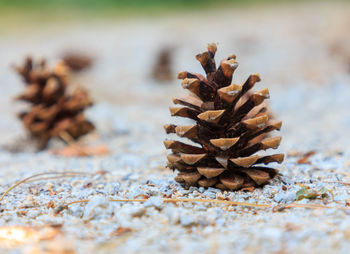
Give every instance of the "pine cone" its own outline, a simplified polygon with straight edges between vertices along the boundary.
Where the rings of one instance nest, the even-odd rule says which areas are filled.
[[[63,61],[71,70],[75,72],[79,72],[88,68],[92,66],[93,62],[93,58],[88,55],[83,53],[75,52],[67,52],[63,57]]]
[[[25,92],[16,98],[32,104],[32,108],[19,114],[20,118],[33,137],[39,139],[39,148],[42,149],[46,147],[49,140],[53,137],[57,137],[63,132],[68,133],[72,138],[76,139],[92,131],[94,128],[93,124],[85,119],[83,112],[86,108],[93,104],[87,93],[82,89],[77,89],[71,94],[67,94],[68,78],[68,72],[66,67],[63,63],[58,63],[54,70],[48,70],[44,60],[36,66],[31,58],[27,58],[23,66],[14,68],[22,76],[26,86]]]
[[[161,50],[158,54],[156,62],[154,66],[153,65],[152,75],[154,79],[160,82],[170,81],[173,79],[172,62],[172,53],[173,49],[169,47],[166,47]]]
[[[189,144],[169,139],[164,142],[166,148],[172,150],[172,154],[167,156],[168,167],[173,170],[177,169],[179,172],[175,179],[177,182],[184,183],[189,186],[216,187],[223,190],[236,190],[264,185],[277,174],[277,170],[259,165],[274,162],[282,163],[284,154],[278,154],[263,156],[255,153],[271,148],[275,149],[280,145],[281,137],[270,137],[262,140],[258,138],[274,130],[280,130],[282,122],[269,120],[262,102],[270,96],[267,88],[255,93],[249,91],[260,78],[258,74],[252,74],[242,86],[231,83],[233,73],[238,66],[235,55],[230,56],[222,61],[217,70],[214,56],[217,48],[215,44],[208,44],[208,51],[196,56],[206,73],[206,78],[199,73],[179,72],[178,78],[183,79],[182,84],[183,88],[187,89],[192,93],[182,98],[173,99],[174,104],[179,104],[183,107],[170,107],[171,115],[193,119],[197,124],[182,126],[177,126],[172,124],[164,126],[167,134],[174,133],[195,143]]]

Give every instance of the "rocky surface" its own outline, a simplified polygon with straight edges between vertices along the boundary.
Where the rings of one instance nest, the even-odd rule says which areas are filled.
[[[90,24],[72,24],[69,28],[49,25],[31,31],[30,38],[19,32],[9,32],[0,39],[1,57],[0,61],[1,99],[0,116],[0,192],[2,193],[17,181],[41,172],[80,172],[84,174],[59,178],[41,179],[23,183],[8,193],[1,202],[0,226],[29,226],[40,232],[54,227],[58,233],[53,238],[38,237],[33,240],[21,242],[9,247],[3,239],[3,228],[0,228],[0,250],[12,253],[49,253],[55,251],[62,253],[147,253],[151,252],[184,253],[273,253],[347,253],[350,246],[350,210],[346,210],[350,201],[349,185],[350,179],[350,131],[350,76],[343,61],[328,52],[333,39],[343,35],[350,20],[344,6],[312,4],[301,7],[277,7],[258,10],[236,10],[212,13],[213,21],[207,19],[209,14],[168,18],[130,21],[107,21]],[[157,84],[150,77],[152,62],[160,45],[173,44],[178,48],[173,69],[201,71],[193,56],[204,49],[207,42],[219,42],[218,59],[230,53],[236,53],[240,63],[234,81],[240,84],[250,73],[259,72],[263,80],[259,86],[270,88],[271,107],[277,118],[283,120],[281,151],[286,153],[286,161],[279,168],[281,174],[269,184],[252,192],[224,192],[214,189],[195,188],[185,189],[173,180],[174,173],[164,168],[166,151],[161,143],[166,138],[161,125],[177,120],[170,118],[168,110],[172,97],[182,93],[179,81]],[[106,144],[111,152],[107,156],[70,158],[53,155],[51,150],[35,153],[31,144],[15,114],[24,106],[11,100],[22,88],[21,82],[10,68],[11,64],[20,62],[24,55],[48,56],[53,62],[62,51],[79,47],[95,54],[95,63],[92,69],[72,77],[73,81],[89,88],[97,104],[89,110],[88,115],[97,125],[97,132],[80,141],[89,144]],[[256,204],[269,204],[271,208],[257,208],[209,203],[169,203],[162,201],[164,197],[226,200]],[[307,209],[303,208],[275,209],[290,203],[308,205],[325,205],[332,208]],[[147,202],[109,202],[109,199],[140,199],[147,198]],[[58,209],[63,205],[76,200],[90,200],[85,203],[72,204],[66,209]],[[53,149],[65,145],[57,139],[50,144]],[[311,151],[316,152],[303,160],[304,154]],[[167,31],[172,31],[165,40],[163,35]]]

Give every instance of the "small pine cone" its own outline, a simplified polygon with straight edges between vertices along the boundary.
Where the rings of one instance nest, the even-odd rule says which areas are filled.
[[[94,127],[92,123],[86,120],[82,112],[88,107],[92,105],[92,102],[85,90],[81,89],[77,89],[71,94],[67,94],[68,78],[68,71],[66,66],[62,63],[58,63],[53,71],[48,69],[44,61],[37,65],[33,63],[32,58],[27,58],[23,66],[15,68],[26,84],[26,90],[16,99],[26,101],[32,105],[30,109],[19,114],[19,116],[25,126],[29,131],[31,135],[39,140],[39,148],[42,149],[46,147],[48,142],[52,137],[56,137],[65,132],[75,139],[92,131]]]
[[[71,70],[75,72],[79,72],[88,68],[92,66],[93,62],[93,58],[88,55],[83,53],[77,52],[67,52],[63,57],[63,61]]]
[[[158,54],[155,64],[153,67],[152,73],[152,77],[156,80],[160,82],[164,82],[173,80],[174,79],[173,75],[172,66],[173,49],[169,47],[166,47],[161,50]]]
[[[223,190],[236,190],[264,185],[277,174],[278,170],[260,165],[275,162],[281,163],[284,158],[284,154],[277,154],[264,156],[256,153],[271,148],[275,149],[280,145],[281,137],[270,137],[262,139],[258,138],[274,130],[280,130],[282,122],[269,120],[263,103],[269,96],[268,88],[255,93],[249,91],[260,78],[258,74],[252,74],[243,85],[231,84],[233,73],[238,66],[234,54],[223,60],[217,69],[214,58],[216,50],[216,44],[208,44],[208,51],[196,56],[206,73],[206,77],[198,73],[180,72],[177,77],[182,80],[182,87],[188,90],[192,93],[184,97],[173,99],[174,104],[183,105],[179,107],[170,107],[171,116],[185,117],[194,120],[196,124],[184,126],[166,125],[164,127],[167,134],[173,133],[180,137],[186,138],[196,144],[188,144],[173,140],[168,140],[164,142],[166,149],[171,149],[172,153],[167,156],[168,168],[180,171],[174,180],[189,186],[216,187]]]

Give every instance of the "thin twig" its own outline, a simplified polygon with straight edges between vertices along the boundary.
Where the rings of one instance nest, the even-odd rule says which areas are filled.
[[[32,179],[40,176],[47,175],[60,175],[64,176],[69,175],[74,176],[88,174],[84,172],[45,172],[43,173],[39,173],[26,178],[21,180],[17,182],[6,190],[1,196],[0,199],[0,203],[6,195],[7,194],[13,189],[23,183],[27,182]]]
[[[68,175],[63,175],[48,177],[44,177],[33,179],[26,181],[27,183],[32,182],[34,182],[46,180],[51,180],[56,179],[67,178],[77,176],[79,175],[71,174],[66,174]],[[82,176],[85,175],[92,175],[88,173],[86,174],[81,174]]]
[[[272,206],[268,204],[256,204],[240,202],[222,200],[212,199],[198,199],[186,198],[182,199],[172,198],[163,198],[162,201],[166,203],[187,202],[191,202],[212,203],[216,203],[230,205],[235,205],[252,207],[263,208],[271,208]],[[109,199],[110,202],[145,202],[149,199]],[[69,203],[66,205],[67,207],[73,204],[78,203],[82,203],[89,202],[89,200],[77,200],[79,201],[74,201]]]
[[[302,208],[319,209],[333,209],[346,210],[350,210],[350,207],[341,207],[337,206],[337,207],[323,205],[317,204],[303,204],[293,203],[288,205],[287,205],[283,208]]]
[[[346,210],[350,210],[350,207],[335,207],[323,205],[315,204],[303,204],[293,203],[288,205],[274,206],[270,204],[256,204],[241,202],[231,201],[212,199],[196,199],[186,198],[182,199],[172,198],[163,198],[162,201],[166,203],[189,202],[213,203],[237,206],[242,206],[258,208],[273,208],[277,207],[276,211],[281,211],[285,209],[292,208],[298,208],[321,209],[333,209]],[[56,215],[57,214],[66,209],[71,205],[81,203],[86,203],[91,201],[87,199],[85,200],[81,200],[73,201],[64,205],[59,206],[56,211]],[[145,202],[149,199],[109,199],[110,202]]]
[[[70,145],[75,145],[78,143],[72,138],[73,137],[66,132],[67,131],[63,131],[59,133],[59,137],[65,142]]]
[[[65,131],[63,131],[59,133],[59,137],[70,146],[77,150],[77,151],[82,153],[83,155],[88,156],[88,154],[84,151],[82,150],[84,149],[80,149],[78,144],[73,138],[70,134]]]
[[[350,182],[335,181],[328,181],[326,180],[321,182],[328,183],[334,183],[332,184],[336,183],[337,184],[350,185]]]
[[[210,203],[214,203],[230,205],[245,206],[259,208],[271,208],[272,206],[268,204],[256,204],[240,202],[222,200],[210,199],[195,199],[187,198],[183,199],[169,198],[163,198],[162,201],[166,203],[187,202],[193,202]],[[81,200],[73,201],[67,204],[58,207],[56,211],[56,215],[57,214],[64,210],[68,208],[68,206],[79,203],[86,203],[90,201],[90,200],[86,199],[88,200]],[[110,202],[145,202],[149,199],[109,199]]]

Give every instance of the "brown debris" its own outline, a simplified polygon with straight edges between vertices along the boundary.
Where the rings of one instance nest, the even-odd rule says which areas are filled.
[[[22,211],[18,211],[16,212],[17,216],[26,216],[26,215],[28,211],[24,210],[20,210]]]
[[[309,162],[309,157],[313,156],[316,152],[315,151],[311,151],[306,153],[305,153],[302,158],[301,158],[296,162],[299,164],[311,164],[310,160]]]
[[[52,151],[53,154],[65,157],[76,157],[95,156],[101,156],[109,154],[109,151],[106,145],[90,146],[85,146],[77,144],[72,144],[60,149]]]
[[[67,52],[63,57],[62,59],[66,66],[68,66],[72,71],[79,72],[86,69],[91,67],[93,63],[93,61],[92,57],[86,54],[78,52]]]
[[[53,200],[51,200],[47,203],[46,207],[49,208],[53,208],[53,210],[56,206]]]
[[[73,139],[77,139],[82,136],[94,130],[94,126],[90,121],[86,120],[83,111],[93,104],[87,92],[81,88],[76,89],[71,93],[67,92],[68,82],[68,76],[69,72],[66,66],[62,63],[58,62],[53,70],[49,69],[44,61],[38,64],[34,63],[32,58],[27,58],[21,67],[14,68],[23,79],[26,85],[25,90],[17,99],[30,103],[31,107],[27,110],[19,114],[21,120],[30,133],[32,137],[36,138],[39,142],[39,148],[44,149],[51,138],[59,136],[63,132],[68,133]]]
[[[44,225],[39,227],[21,226],[0,226],[0,242],[1,246],[9,248],[17,247],[23,245],[32,243],[36,243],[38,245],[39,242],[50,242],[55,240],[58,236],[62,234],[62,231],[58,228],[47,225]],[[65,253],[63,252],[44,252],[46,253]],[[38,252],[29,252],[32,253],[40,253]]]
[[[330,55],[336,58],[343,63],[347,72],[350,73],[350,35],[349,37],[347,32],[346,34],[343,34],[338,38],[332,42],[329,48]]]
[[[291,231],[297,231],[301,229],[302,227],[299,225],[293,223],[287,222],[285,225],[285,230],[290,232]]]
[[[243,85],[231,84],[233,73],[238,66],[235,55],[230,56],[222,61],[217,68],[214,58],[217,47],[213,44],[208,44],[208,51],[196,56],[206,73],[206,78],[199,74],[186,72],[180,72],[178,77],[183,80],[182,86],[190,91],[192,95],[172,100],[174,104],[178,104],[182,107],[170,107],[171,116],[190,118],[195,121],[195,125],[179,126],[173,124],[164,126],[166,133],[173,133],[181,137],[189,139],[193,144],[187,144],[179,141],[169,140],[164,141],[166,148],[172,150],[171,154],[167,156],[169,169],[180,171],[174,180],[189,186],[216,187],[225,190],[235,190],[242,189],[250,192],[256,187],[264,185],[277,174],[278,170],[260,165],[274,162],[281,163],[284,158],[284,154],[265,155],[257,154],[259,151],[278,148],[282,137],[266,137],[270,132],[281,128],[281,122],[269,119],[269,115],[264,104],[264,100],[269,98],[269,92],[266,88],[256,92],[250,91],[255,83],[260,81],[259,74],[252,74]]]
[[[153,67],[152,73],[152,77],[159,82],[165,82],[173,80],[175,75],[174,74],[172,68],[173,49],[169,47],[164,48],[158,52],[158,55],[154,66]]]
[[[112,232],[111,231],[110,237],[120,236],[131,232],[134,230],[132,228],[124,227],[118,227],[117,229]]]

